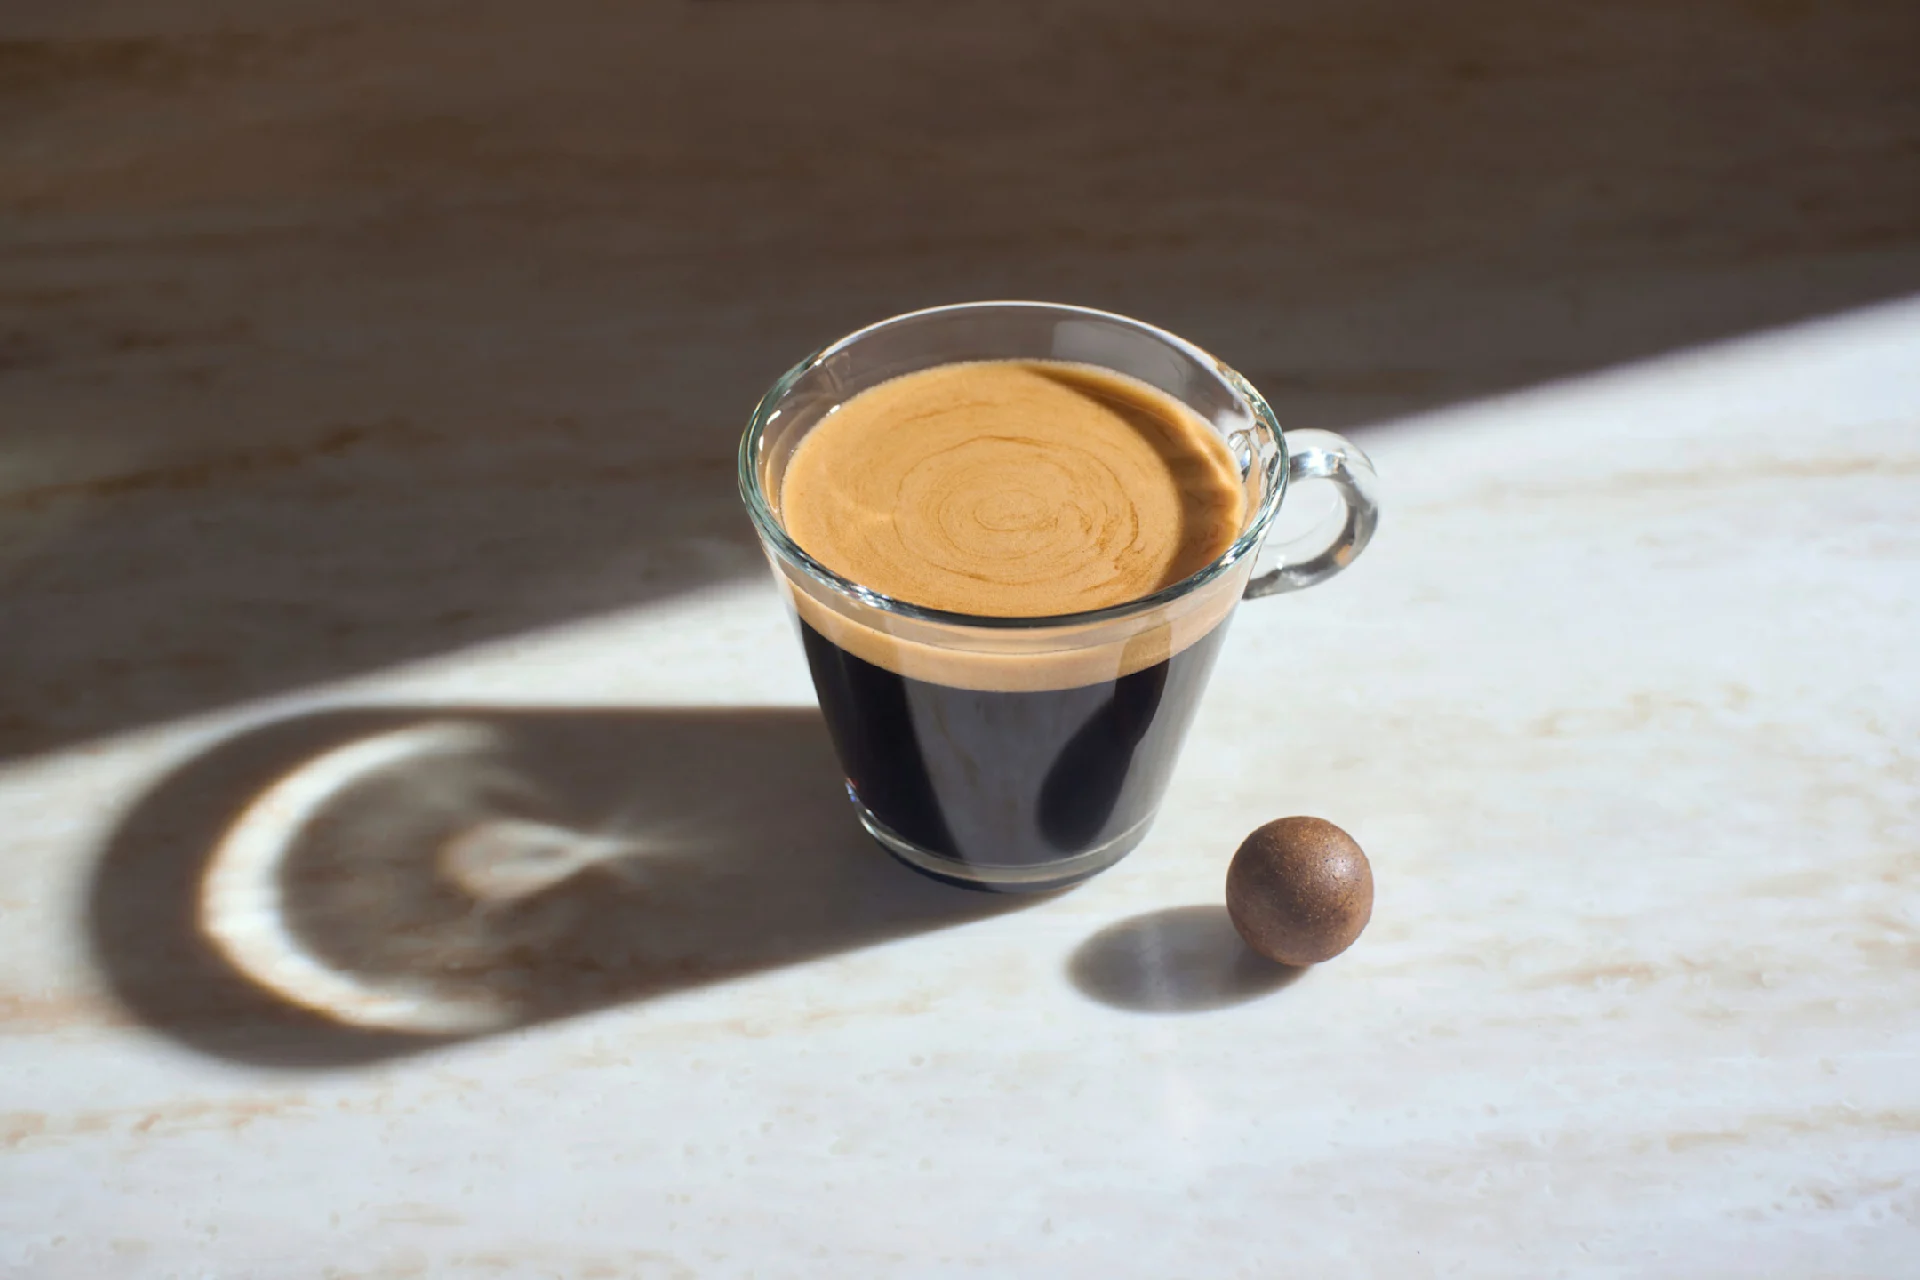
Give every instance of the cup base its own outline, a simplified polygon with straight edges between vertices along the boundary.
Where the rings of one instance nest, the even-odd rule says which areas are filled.
[[[1071,887],[1114,865],[1142,842],[1151,825],[1151,816],[1116,836],[1078,854],[1041,864],[1013,865],[970,862],[929,850],[895,833],[863,804],[850,784],[847,794],[865,831],[895,859],[915,871],[946,884],[976,891],[1004,893],[1044,893]]]

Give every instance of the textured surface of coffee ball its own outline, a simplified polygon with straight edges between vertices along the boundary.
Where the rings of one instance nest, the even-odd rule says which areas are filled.
[[[1295,966],[1319,963],[1347,950],[1370,920],[1374,886],[1368,859],[1356,842],[1338,826],[1314,817],[1290,817],[1267,823],[1250,834],[1236,852],[1227,874],[1226,901],[1234,926],[1252,949],[1277,962]]]

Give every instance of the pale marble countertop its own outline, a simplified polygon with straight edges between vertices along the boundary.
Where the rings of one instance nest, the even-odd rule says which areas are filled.
[[[477,3],[450,27],[424,2],[349,21],[331,4],[44,5],[0,22],[0,1272],[20,1277],[1911,1275],[1920,1250],[1920,177],[1903,7],[1716,5],[1546,22],[1481,3],[1483,41],[1392,4],[1227,20],[1130,0],[1083,28],[906,6],[621,5]],[[1019,903],[944,890],[893,866],[854,828],[790,629],[731,494],[730,447],[752,397],[808,345],[909,304],[981,294],[1049,296],[1136,312],[1207,343],[1270,391],[1290,424],[1353,428],[1381,469],[1385,520],[1373,550],[1333,584],[1240,611],[1154,835],[1119,868],[1068,894]],[[1361,839],[1378,881],[1372,926],[1346,956],[1290,980],[1240,954],[1220,908],[1226,859],[1246,830],[1290,812],[1328,816]],[[946,106],[989,80],[1005,97]]]

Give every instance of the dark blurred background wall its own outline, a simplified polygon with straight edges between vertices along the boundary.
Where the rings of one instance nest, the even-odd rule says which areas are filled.
[[[732,494],[731,454],[745,411],[779,369],[847,328],[917,305],[982,296],[1038,296],[1121,309],[1185,333],[1250,374],[1289,423],[1371,430],[1410,413],[1920,291],[1920,6],[1909,0],[1638,0],[1606,5],[1388,0],[929,2],[922,0],[385,0],[8,0],[0,6],[0,760],[761,571]]]

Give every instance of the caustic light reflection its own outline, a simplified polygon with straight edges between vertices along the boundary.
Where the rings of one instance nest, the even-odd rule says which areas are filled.
[[[250,980],[292,1002],[349,1025],[426,1034],[475,1034],[516,1022],[523,1002],[503,957],[564,929],[565,896],[546,892],[589,871],[639,889],[642,853],[690,846],[685,834],[661,829],[641,837],[623,820],[592,832],[540,819],[543,797],[513,766],[496,731],[470,722],[434,722],[381,733],[320,754],[261,793],[225,833],[208,866],[199,905],[201,929],[225,959]],[[316,952],[314,936],[352,937],[352,964]]]

